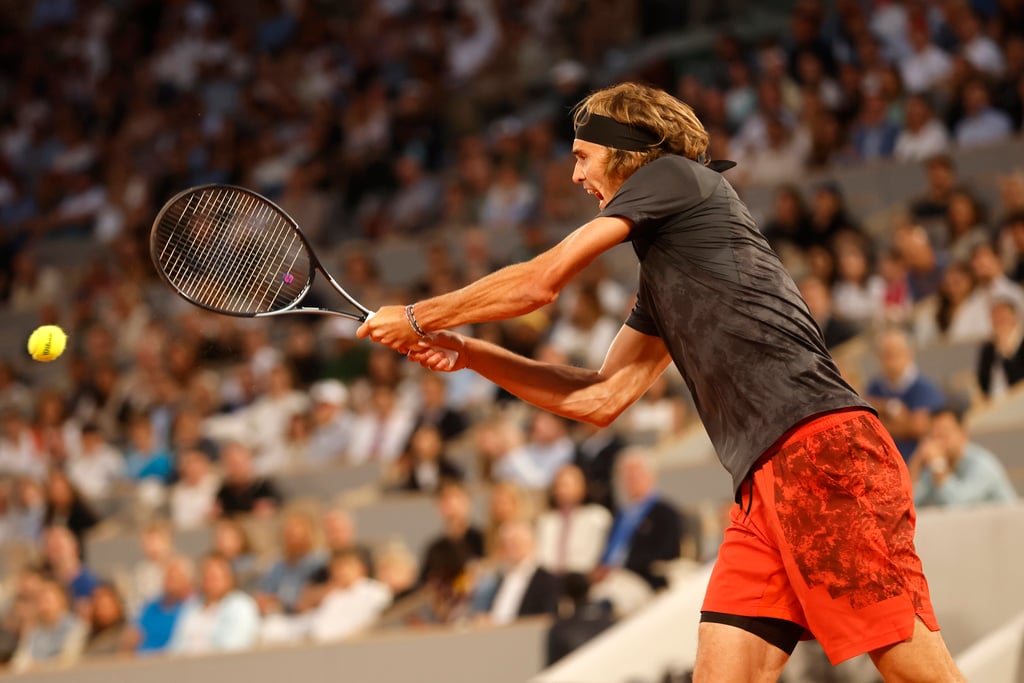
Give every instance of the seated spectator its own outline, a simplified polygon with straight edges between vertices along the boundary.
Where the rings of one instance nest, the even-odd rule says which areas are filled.
[[[174,418],[171,428],[170,440],[173,451],[180,465],[181,454],[190,450],[197,450],[205,454],[211,462],[217,461],[219,457],[219,450],[216,442],[203,433],[203,420],[202,415],[198,410],[186,406],[179,409]]]
[[[35,438],[28,417],[28,409],[9,404],[0,411],[0,473],[8,475],[36,479],[44,478],[47,468],[48,456],[44,452]]]
[[[996,299],[1006,299],[1014,302],[1018,310],[1024,310],[1024,288],[1008,278],[1003,269],[1003,264],[999,256],[997,245],[991,242],[983,242],[974,246],[971,252],[970,265],[976,281],[978,290],[986,299],[989,305]]]
[[[44,522],[45,526],[63,526],[70,530],[75,536],[79,545],[83,544],[86,533],[101,521],[96,513],[74,486],[63,471],[58,469],[51,469],[47,475],[45,491],[46,503]]]
[[[481,580],[475,590],[474,601],[474,610],[485,614],[488,622],[499,625],[507,624],[521,617],[555,613],[560,592],[560,579],[539,565],[536,554],[536,541],[529,523],[525,521],[509,521],[500,528],[498,547],[495,557],[498,567],[497,571]]]
[[[637,400],[625,410],[618,420],[617,428],[629,443],[658,444],[677,436],[682,430],[685,423],[687,412],[686,404],[673,388],[669,381],[669,370],[660,375]]]
[[[199,449],[185,449],[178,457],[179,479],[172,485],[169,499],[171,519],[175,528],[182,531],[199,528],[207,524],[214,515],[220,482],[205,452]]]
[[[940,286],[943,273],[947,264],[945,256],[936,250],[924,228],[918,225],[897,226],[894,236],[894,243],[902,261],[906,266],[909,289],[913,302],[919,302],[936,293]]]
[[[537,556],[539,565],[556,574],[573,573],[587,574],[596,567],[603,551],[612,518],[608,510],[600,505],[586,502],[586,482],[580,469],[572,464],[562,467],[557,474],[552,489],[552,509],[542,514],[537,521]]]
[[[256,597],[262,614],[279,613],[291,614],[297,611],[302,592],[308,581],[324,564],[324,557],[315,550],[314,524],[307,515],[297,512],[288,513],[283,521],[280,545],[281,557],[262,578]]]
[[[66,466],[68,477],[72,483],[90,503],[94,504],[105,500],[111,495],[117,482],[124,478],[124,456],[107,441],[99,427],[94,423],[87,423],[82,428],[81,433],[80,446],[71,453]]]
[[[408,491],[436,492],[442,481],[453,479],[461,481],[464,477],[462,468],[448,458],[440,430],[436,426],[426,424],[417,428],[411,436],[408,452],[404,465],[405,473],[399,488]]]
[[[167,561],[160,595],[144,605],[140,611],[135,623],[137,634],[136,651],[141,653],[148,652],[161,652],[167,648],[183,608],[193,593],[194,566],[190,558],[176,554]]]
[[[928,432],[931,413],[945,403],[943,394],[935,384],[921,373],[915,361],[915,354],[909,336],[901,330],[892,328],[881,332],[878,341],[878,355],[881,371],[879,375],[871,379],[866,389],[866,398],[878,412],[880,420],[892,436],[898,449],[907,463],[917,447],[918,441]]]
[[[45,525],[46,503],[41,485],[35,480],[24,477],[16,480],[13,503],[13,509],[8,511],[9,530],[12,542],[27,544],[35,544],[41,539]]]
[[[202,561],[200,572],[199,593],[184,606],[175,626],[169,647],[170,651],[178,654],[195,655],[216,652],[245,650],[256,645],[259,632],[260,618],[258,605],[254,599],[237,588],[230,563],[226,558],[213,554],[205,557]]]
[[[911,217],[916,220],[927,220],[944,216],[947,210],[949,194],[959,185],[952,157],[947,154],[941,154],[928,158],[924,163],[928,185],[925,194],[911,201]]]
[[[615,429],[603,428],[582,422],[579,426],[580,431],[576,436],[576,444],[572,463],[582,471],[586,484],[586,502],[600,505],[611,511],[615,509],[614,490],[612,482],[616,459],[625,446],[625,442]]]
[[[620,326],[616,319],[604,313],[596,285],[581,287],[576,294],[573,308],[560,318],[550,329],[549,343],[556,349],[565,355],[569,364],[590,368],[599,368]]]
[[[125,474],[130,480],[139,481],[152,477],[164,483],[170,482],[174,472],[173,456],[166,446],[160,444],[151,417],[147,414],[137,414],[131,420],[128,427],[128,444],[124,451],[125,463]]]
[[[562,578],[562,595],[556,619],[547,632],[546,645],[546,665],[550,666],[586,643],[616,622],[610,604],[606,602],[594,602],[587,599],[590,585],[585,575],[577,573],[569,573]]]
[[[885,284],[881,276],[873,274],[866,243],[857,237],[847,238],[836,240],[835,248],[836,256],[837,277],[832,289],[832,311],[836,318],[852,322],[860,329],[866,329],[880,319],[883,312],[883,304]]]
[[[486,557],[496,552],[500,530],[507,522],[533,519],[534,502],[531,495],[518,485],[510,482],[499,482],[491,487],[484,530],[484,548]]]
[[[217,521],[214,525],[212,551],[228,560],[236,580],[236,584],[243,590],[251,592],[255,587],[259,579],[259,565],[248,534],[240,522],[234,518],[224,518]]]
[[[96,589],[92,597],[89,611],[88,630],[83,656],[87,657],[112,655],[128,651],[130,644],[130,629],[123,600],[111,583],[101,583]]]
[[[388,545],[374,557],[374,577],[383,584],[387,586],[396,603],[413,593],[416,587],[418,576],[417,564],[414,555],[401,543]]]
[[[853,146],[859,158],[865,160],[892,157],[900,131],[899,126],[889,119],[885,100],[880,93],[867,92],[864,96],[858,118],[852,127],[851,136]]]
[[[355,524],[350,514],[341,507],[333,507],[324,513],[321,522],[321,529],[325,546],[325,556],[329,558],[341,553],[352,551],[359,553],[369,572],[373,572],[375,567],[370,549],[358,541]],[[330,566],[324,562],[310,577],[300,599],[299,611],[303,612],[317,606],[322,598],[330,579]]]
[[[981,348],[979,353],[977,373],[977,382],[982,392],[987,398],[996,399],[1005,394],[1008,389],[1024,380],[1024,325],[1022,321],[1024,314],[1013,301],[1003,298],[996,298],[990,308],[992,336]]]
[[[903,325],[910,316],[913,303],[911,297],[909,279],[906,265],[898,251],[890,248],[881,258],[878,270],[884,285],[881,320],[888,325]]]
[[[322,467],[343,462],[347,444],[350,438],[352,418],[348,411],[348,392],[344,384],[337,380],[323,380],[311,386],[310,395],[312,400],[311,429],[306,450],[307,466],[315,468]]]
[[[935,115],[926,97],[919,95],[914,95],[907,99],[905,106],[905,126],[896,139],[894,157],[901,162],[920,162],[937,155],[946,153],[950,147],[949,135],[944,125]]]
[[[937,296],[922,303],[915,318],[914,331],[917,342],[922,346],[936,342],[951,343],[980,341],[991,334],[987,299],[976,289],[973,273],[965,263],[953,262],[947,267]]]
[[[310,615],[310,636],[316,642],[326,642],[342,640],[371,626],[392,601],[392,593],[386,585],[368,577],[368,570],[360,553],[354,549],[333,555],[329,563],[330,580],[326,594],[320,604]]]
[[[450,554],[446,548],[452,544],[457,548],[459,555],[467,560],[484,557],[484,535],[471,522],[471,501],[468,493],[462,484],[455,482],[445,482],[437,493],[437,508],[443,524],[442,533],[427,545],[421,565],[421,583],[425,582],[435,569],[435,564],[443,564],[442,560]]]
[[[953,63],[950,55],[936,45],[931,40],[927,23],[912,23],[907,33],[911,52],[902,57],[899,62],[900,73],[905,87],[909,93],[916,95],[933,89],[944,84],[952,72]],[[909,115],[909,100],[908,102],[908,119]]]
[[[67,592],[76,603],[86,603],[100,583],[100,579],[83,564],[79,545],[77,539],[66,527],[52,526],[45,531],[43,552],[45,569]]]
[[[416,421],[417,428],[426,425],[435,426],[439,431],[442,439],[446,442],[463,434],[469,425],[469,421],[462,411],[449,405],[447,380],[444,375],[439,373],[428,372],[422,374],[420,378],[420,406]]]
[[[1017,495],[1000,460],[988,450],[970,441],[964,425],[962,411],[949,407],[943,407],[934,413],[930,429],[926,437],[922,439],[910,462],[910,472],[914,487],[915,506],[960,506],[987,503],[1014,503],[1017,499]]]
[[[495,466],[495,475],[498,480],[513,482],[527,489],[545,489],[552,483],[555,472],[564,464],[572,460],[574,448],[572,441],[568,434],[568,424],[565,419],[544,411],[535,411],[531,420],[526,443],[507,453]]]
[[[38,590],[35,618],[32,625],[22,637],[20,645],[12,660],[12,671],[19,673],[55,666],[68,666],[77,661],[83,649],[88,631],[87,627],[70,609],[67,593],[57,580],[43,580]]]
[[[359,463],[374,460],[386,463],[394,462],[402,453],[407,443],[414,424],[415,418],[411,411],[398,402],[396,390],[392,385],[378,384],[372,388],[371,403],[365,411],[356,415],[353,420],[347,455],[350,462]]]
[[[168,523],[162,520],[154,520],[145,524],[139,534],[139,545],[142,551],[142,559],[131,569],[129,602],[135,612],[142,605],[156,598],[162,590],[167,563],[175,552],[171,529]]]
[[[40,589],[45,578],[40,570],[31,566],[26,566],[19,571],[3,601],[2,615],[0,615],[0,665],[5,665],[9,663],[17,650],[23,635],[30,629],[36,618],[36,610]]]
[[[1013,132],[1013,124],[1011,118],[1003,111],[992,106],[990,93],[987,85],[982,79],[973,79],[964,86],[962,97],[963,116],[954,128],[954,137],[958,146],[964,148],[993,144],[1009,138]]]
[[[951,261],[967,261],[970,257],[974,246],[989,239],[989,229],[986,224],[984,208],[976,197],[966,190],[958,189],[950,194],[944,222],[946,242],[943,246]]]
[[[230,516],[252,514],[265,517],[273,513],[281,503],[282,497],[271,480],[256,475],[253,469],[252,452],[248,447],[238,442],[230,442],[222,448],[223,479],[216,497],[215,513],[219,516]]]
[[[680,514],[670,503],[663,499],[657,489],[657,480],[654,465],[647,453],[639,449],[630,449],[621,456],[617,465],[617,478],[621,485],[624,496],[621,508],[615,516],[598,567],[593,573],[594,581],[604,580],[613,569],[625,569],[641,577],[654,591],[668,586],[656,565],[660,562],[675,560],[680,557],[684,531]]]
[[[819,277],[809,275],[800,279],[798,284],[800,292],[806,303],[812,317],[817,324],[822,333],[823,340],[827,348],[832,349],[856,337],[860,332],[860,328],[852,321],[839,318],[833,315],[832,299],[827,286]]]

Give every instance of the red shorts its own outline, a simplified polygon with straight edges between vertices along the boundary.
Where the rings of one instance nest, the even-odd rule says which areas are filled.
[[[797,426],[764,455],[741,489],[741,503],[734,505],[701,610],[751,617],[770,617],[791,621],[807,629],[806,638],[817,638],[833,663],[911,638],[916,614],[932,632],[938,629],[921,563],[913,543],[916,516],[909,473],[888,432],[870,412],[857,410],[826,414]]]

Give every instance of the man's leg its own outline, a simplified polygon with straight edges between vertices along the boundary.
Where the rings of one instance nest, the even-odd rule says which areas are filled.
[[[945,644],[940,631],[930,631],[921,620],[917,618],[912,637],[908,640],[872,651],[870,655],[886,683],[961,683],[965,681],[955,664]]]
[[[699,625],[697,657],[693,677],[694,683],[775,683],[789,657],[787,653],[758,636],[737,627],[719,623],[703,622]]]

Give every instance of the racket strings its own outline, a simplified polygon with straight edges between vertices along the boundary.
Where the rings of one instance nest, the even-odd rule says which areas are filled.
[[[295,303],[304,293],[311,280],[311,260],[308,249],[291,222],[272,205],[253,194],[233,188],[207,188],[183,196],[165,211],[155,231],[154,254],[167,279],[186,297],[204,306],[228,312],[252,314],[281,310]]]

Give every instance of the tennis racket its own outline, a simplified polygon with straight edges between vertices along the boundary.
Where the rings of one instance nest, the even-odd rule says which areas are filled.
[[[170,199],[159,212],[152,227],[150,242],[151,256],[158,272],[177,293],[192,304],[217,313],[245,317],[266,317],[292,313],[335,315],[363,322],[374,314],[344,289],[321,264],[296,222],[272,201],[251,190],[229,185],[209,184],[186,189]],[[350,306],[349,310],[299,306],[312,287],[317,270]],[[458,353],[450,350],[449,357],[453,363]]]

